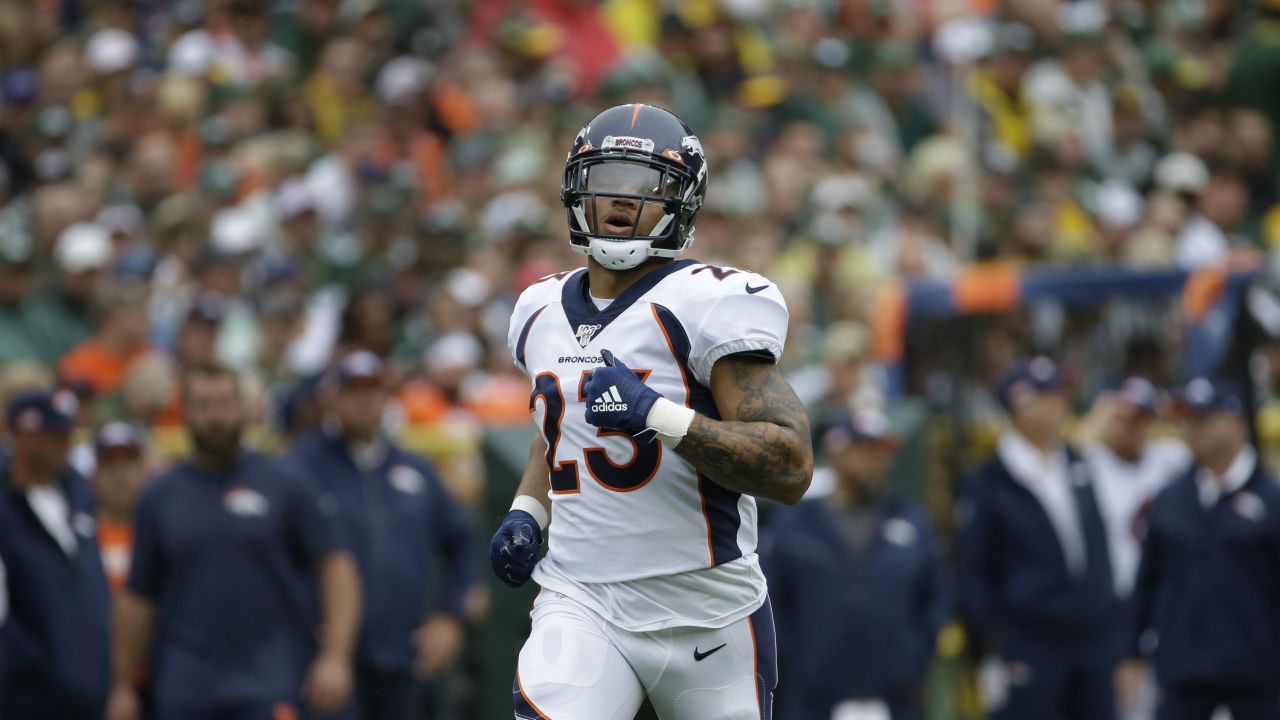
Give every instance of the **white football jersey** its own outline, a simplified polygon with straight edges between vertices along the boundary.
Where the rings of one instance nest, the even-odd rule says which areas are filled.
[[[508,341],[516,363],[532,379],[531,416],[547,441],[553,511],[547,553],[533,574],[540,586],[577,598],[629,630],[648,630],[679,625],[721,627],[750,614],[764,602],[765,586],[756,555],[757,513],[755,498],[718,486],[657,440],[640,444],[624,433],[601,430],[585,422],[586,404],[610,399],[584,397],[586,372],[603,364],[601,349],[608,349],[656,391],[711,418],[720,417],[709,390],[712,366],[723,356],[746,352],[759,353],[775,361],[782,356],[788,320],[787,307],[776,285],[757,274],[684,260],[662,266],[642,277],[604,309],[597,309],[588,295],[586,268],[546,277],[524,291],[513,313]]]

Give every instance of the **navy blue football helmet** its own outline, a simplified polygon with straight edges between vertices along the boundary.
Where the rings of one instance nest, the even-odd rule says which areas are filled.
[[[636,267],[648,257],[677,257],[693,243],[695,218],[705,198],[708,178],[708,165],[699,139],[681,119],[661,108],[640,103],[613,107],[597,115],[579,132],[567,156],[560,199],[567,209],[572,249],[592,256],[607,269],[624,270]],[[634,205],[634,217],[597,217],[596,200],[600,198],[622,198]],[[645,208],[657,204],[665,211],[649,233],[637,236],[639,219]]]

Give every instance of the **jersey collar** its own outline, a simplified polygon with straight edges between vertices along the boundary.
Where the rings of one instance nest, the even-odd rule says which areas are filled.
[[[589,298],[588,272],[584,269],[565,281],[562,292],[562,305],[572,332],[577,333],[581,325],[599,325],[590,336],[594,338],[608,324],[668,276],[695,263],[691,258],[667,264],[645,274],[625,290],[606,309],[598,310]]]

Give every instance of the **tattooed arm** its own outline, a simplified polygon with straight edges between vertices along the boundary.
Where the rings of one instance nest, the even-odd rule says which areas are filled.
[[[775,364],[745,355],[730,355],[716,362],[711,373],[711,392],[723,419],[716,420],[697,414],[687,432],[675,450],[699,471],[725,488],[790,504],[798,502],[810,485],[813,467],[809,419],[800,401]]]

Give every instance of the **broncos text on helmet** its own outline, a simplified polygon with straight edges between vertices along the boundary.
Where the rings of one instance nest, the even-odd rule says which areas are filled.
[[[579,131],[566,159],[560,198],[567,209],[572,249],[590,256],[610,270],[627,270],[637,266],[649,257],[677,257],[693,243],[694,221],[705,197],[709,170],[700,140],[684,122],[665,109],[645,104],[627,104],[604,110]],[[656,217],[651,229],[643,227]]]

